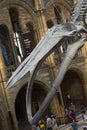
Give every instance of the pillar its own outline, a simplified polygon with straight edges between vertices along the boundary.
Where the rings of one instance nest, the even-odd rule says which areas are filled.
[[[5,68],[4,59],[3,59],[2,49],[1,49],[1,43],[0,43],[0,71],[2,75],[2,77],[5,82],[7,80],[7,77],[6,77],[6,68]],[[1,41],[0,41],[1,42]],[[1,77],[1,76],[0,77]]]
[[[41,0],[37,0],[39,1],[35,0],[36,13],[38,18],[38,22],[39,32],[38,31],[39,35],[39,40],[40,40],[47,30],[47,26],[45,16],[45,9],[44,9],[40,6],[43,4]]]
[[[7,79],[6,68],[4,62],[2,51],[1,46],[2,42],[1,44],[1,39],[0,41],[0,90],[1,100],[0,105],[1,103],[2,108],[4,111],[3,116],[4,114],[5,119],[4,117],[3,125],[2,123],[3,128],[4,130],[4,128],[8,130],[10,128],[9,123],[10,123],[8,119],[9,118],[8,115],[8,104],[6,92],[5,87]]]

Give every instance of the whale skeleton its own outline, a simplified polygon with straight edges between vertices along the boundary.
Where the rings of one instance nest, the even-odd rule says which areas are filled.
[[[72,20],[68,22],[63,24],[55,25],[50,29],[48,29],[48,30],[45,35],[44,35],[40,41],[31,53],[19,66],[10,78],[7,83],[6,87],[7,89],[15,86],[15,87],[20,84],[25,77],[28,72],[29,74],[29,78],[26,95],[26,105],[28,120],[30,124],[36,124],[37,122],[40,118],[48,106],[51,102],[56,93],[56,91],[60,85],[66,72],[71,61],[77,52],[79,48],[83,45],[83,42],[86,38],[87,37],[83,38],[83,37],[74,43],[68,45],[68,46],[67,50],[66,55],[62,63],[57,76],[49,92],[43,102],[41,106],[35,115],[32,118],[31,101],[31,95],[33,83],[35,79],[36,74],[38,70],[38,69],[43,61],[44,61],[47,56],[49,56],[55,47],[59,47],[60,46],[60,42],[65,36],[68,37],[69,37],[75,34],[80,32],[80,31],[84,30],[84,32],[87,32],[87,31],[84,26],[79,23],[81,22],[77,22],[77,20],[80,15],[80,13],[83,13],[87,7],[87,3],[86,0],[78,0],[77,6],[75,7],[74,14],[71,18],[73,17],[73,19],[70,19]],[[83,12],[81,12],[81,7],[83,7],[83,3],[85,2],[86,3],[85,6],[85,8]],[[78,11],[77,16],[76,15],[76,11]],[[79,11],[78,9],[79,7]]]
[[[16,86],[17,82],[20,83],[17,81],[21,80],[22,77],[27,74],[28,71],[30,75],[31,75],[34,69],[37,65],[38,63],[44,59],[44,57],[47,57],[52,51],[54,47],[55,49],[55,46],[60,46],[60,42],[58,42],[66,36],[69,36],[67,37],[74,35],[74,33],[76,33],[82,30],[87,31],[83,26],[78,24],[74,25],[71,23],[67,23],[58,25],[53,26],[50,30],[49,28],[48,30],[45,35],[44,35],[40,41],[31,53],[19,66],[8,81],[6,87],[9,88],[15,86]],[[69,32],[68,30],[69,27]],[[71,32],[70,30],[71,28]]]
[[[70,20],[74,23],[78,21],[83,20],[84,16],[86,16],[87,11],[86,13],[87,7],[87,0],[78,0],[78,1],[72,13],[71,19]]]
[[[36,114],[35,113],[34,117],[32,117],[31,102],[31,93],[34,79],[35,79],[36,72],[38,71],[39,63],[37,66],[32,74],[32,75],[29,80],[29,88],[27,88],[28,92],[27,90],[27,97],[26,95],[27,103],[27,111],[29,122],[32,124],[36,124],[37,122],[40,118],[48,106],[51,102],[56,93],[56,92],[58,89],[61,83],[66,72],[71,61],[75,55],[79,48],[81,48],[83,45],[82,41],[86,40],[83,38],[82,38],[81,39],[74,43],[70,45],[68,45],[67,52],[65,57],[58,72],[57,76],[53,83],[49,92],[43,102]]]

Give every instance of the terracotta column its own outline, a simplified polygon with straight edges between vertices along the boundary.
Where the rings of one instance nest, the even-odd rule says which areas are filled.
[[[38,18],[38,22],[39,32],[38,31],[39,35],[39,40],[40,40],[47,30],[47,26],[45,16],[45,9],[42,8],[42,1],[40,0],[36,1],[38,0],[35,0],[36,13]]]

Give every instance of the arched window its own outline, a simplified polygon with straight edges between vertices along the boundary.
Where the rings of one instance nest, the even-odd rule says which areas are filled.
[[[54,10],[56,18],[57,23],[60,24],[61,22],[61,10],[59,6],[56,6],[55,8],[54,6]]]
[[[14,59],[11,45],[9,33],[8,29],[6,25],[0,25],[0,36],[2,44],[1,43],[2,51],[5,63],[6,66],[11,65],[13,65],[14,61]]]
[[[22,45],[21,34],[21,30],[19,22],[19,14],[17,8],[13,7],[9,9],[9,12],[11,20],[14,33],[14,41],[16,49],[18,61],[21,62],[22,62],[23,58],[23,50]]]

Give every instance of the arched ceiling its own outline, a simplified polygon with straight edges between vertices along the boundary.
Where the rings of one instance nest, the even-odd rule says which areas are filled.
[[[49,1],[53,3],[53,2],[58,1],[62,1],[60,2],[64,4],[65,3],[69,6],[71,6],[73,2],[72,1],[72,0],[71,1],[67,0],[41,0],[42,4],[43,7],[43,5],[46,6],[46,5]],[[35,0],[19,0],[20,2],[24,2],[28,5],[34,10],[32,11],[36,11],[34,3]],[[5,2],[8,3],[13,1],[7,0],[0,0],[1,3]],[[16,0],[17,2],[19,1],[17,0]]]
[[[35,9],[34,4],[34,0],[21,0],[27,2],[31,7],[34,11]],[[43,3],[45,6],[49,1],[53,2],[55,0],[40,0],[44,2]],[[65,2],[71,6],[72,5],[72,1],[66,0],[64,0]]]
[[[31,7],[31,8],[35,10],[34,4],[34,0],[21,0],[24,1],[29,2],[29,4]],[[43,1],[46,6],[47,2],[51,1],[49,0],[40,0]]]

